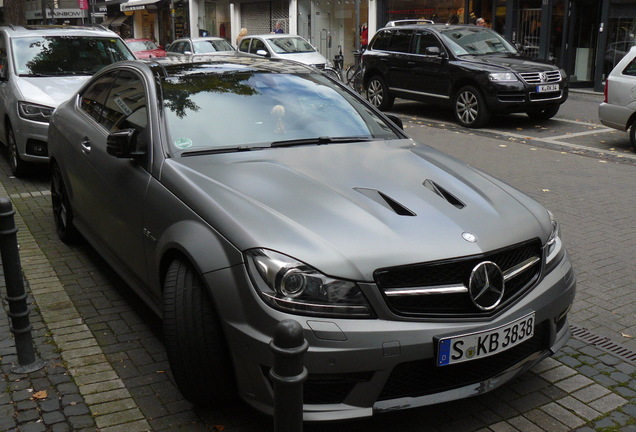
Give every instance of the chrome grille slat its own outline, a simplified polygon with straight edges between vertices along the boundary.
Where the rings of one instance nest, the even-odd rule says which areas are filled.
[[[521,77],[526,83],[534,85],[560,82],[562,78],[559,70],[554,70],[552,71],[536,72],[520,73]],[[544,80],[541,79],[541,74],[545,74],[546,79]]]

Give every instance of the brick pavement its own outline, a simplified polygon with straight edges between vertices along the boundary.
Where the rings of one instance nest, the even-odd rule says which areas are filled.
[[[194,408],[181,398],[172,381],[161,339],[161,324],[112,272],[90,247],[84,244],[69,248],[57,239],[52,221],[47,175],[38,175],[23,180],[10,177],[4,160],[0,159],[0,195],[10,197],[16,210],[21,260],[33,310],[34,338],[38,356],[46,361],[46,368],[23,376],[14,374],[10,370],[16,360],[4,309],[0,309],[0,431],[64,431],[68,430],[135,431],[266,431],[272,429],[272,421],[240,403],[234,405]],[[579,431],[636,431],[636,365],[593,345],[573,338],[557,356],[542,363],[510,384],[487,395],[437,406],[392,413],[353,422],[305,425],[308,431],[348,431],[352,429],[370,431]],[[633,312],[633,303],[625,302],[626,311],[621,312],[615,296],[584,288],[591,281],[601,280],[604,288],[614,284],[622,295],[629,296],[634,281],[606,257],[615,249],[602,247],[603,235],[583,236],[585,229],[568,219],[586,206],[585,197],[577,197],[571,210],[558,204],[558,214],[565,214],[564,231],[577,265],[583,262],[593,268],[578,272],[583,291],[573,311],[580,324],[596,323],[616,340],[617,335],[605,321],[607,312],[618,311],[621,318]],[[511,163],[502,177],[520,182],[520,188],[545,198],[530,177],[555,175],[546,167],[525,180]],[[602,204],[615,221],[619,212],[608,197]],[[553,197],[548,206],[554,208],[563,198]],[[627,330],[629,318],[615,329]],[[613,268],[597,275],[596,268]]]

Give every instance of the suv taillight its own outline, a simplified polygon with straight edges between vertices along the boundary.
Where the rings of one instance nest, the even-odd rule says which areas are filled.
[[[606,80],[604,88],[604,102],[607,103],[608,103],[608,93],[609,81],[606,77]]]

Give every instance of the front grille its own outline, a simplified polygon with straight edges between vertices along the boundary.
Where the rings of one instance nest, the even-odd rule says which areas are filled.
[[[562,95],[561,91],[556,91],[556,92],[534,93],[529,93],[530,99],[532,101],[551,100],[560,98]]]
[[[500,102],[509,103],[525,103],[525,92],[507,91],[502,91],[497,93],[497,97]]]
[[[551,71],[538,72],[522,73],[520,74],[523,80],[527,83],[532,85],[561,82],[561,74],[559,70],[553,70]]]
[[[504,352],[488,357],[448,366],[436,367],[434,359],[428,359],[399,364],[393,370],[379,397],[379,400],[388,400],[403,397],[416,397],[450,390],[477,383],[491,378],[527,358],[533,354],[545,351],[549,348],[548,331],[548,326],[545,322],[535,327],[535,335],[531,339]]]
[[[376,283],[385,297],[386,302],[394,313],[408,317],[468,317],[489,316],[499,311],[532,287],[540,277],[542,252],[540,239],[530,241],[488,253],[440,261],[423,263],[377,270],[374,275]],[[472,270],[483,261],[491,261],[497,264],[504,273],[515,266],[532,258],[538,258],[537,262],[513,278],[506,281],[504,296],[496,309],[489,311],[480,311],[473,303],[466,288],[463,292],[451,292],[387,295],[393,288],[421,288],[446,286],[467,287]]]

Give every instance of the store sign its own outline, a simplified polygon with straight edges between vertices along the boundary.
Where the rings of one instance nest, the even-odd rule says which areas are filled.
[[[88,8],[88,0],[78,0],[78,6],[80,10],[87,10]]]
[[[47,7],[46,12],[46,19],[50,19],[52,18],[59,19],[63,19],[84,18],[88,16],[86,10],[76,9],[63,9],[53,8],[53,14],[51,14],[51,9]],[[42,19],[42,10],[32,10],[25,12],[26,20],[37,20]]]

